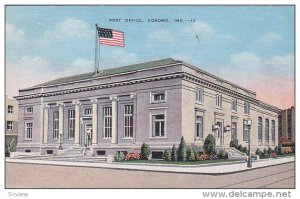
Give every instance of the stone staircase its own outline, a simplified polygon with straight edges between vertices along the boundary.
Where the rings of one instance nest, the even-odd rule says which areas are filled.
[[[235,148],[233,147],[228,147],[230,148],[225,148],[224,150],[228,155],[228,159],[239,160],[247,160],[247,154],[241,152]]]
[[[81,147],[71,147],[73,148],[69,148],[64,150],[58,150],[58,154],[56,155],[61,156],[78,156],[85,155],[86,149],[87,148]]]

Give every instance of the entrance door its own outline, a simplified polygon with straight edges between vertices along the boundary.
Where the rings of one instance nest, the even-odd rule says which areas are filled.
[[[86,124],[85,127],[85,137],[84,146],[87,147],[91,146],[92,136],[92,124]]]
[[[222,140],[223,129],[223,125],[222,122],[217,122],[218,127],[219,126],[218,130],[215,131],[216,145],[217,146],[221,146]]]

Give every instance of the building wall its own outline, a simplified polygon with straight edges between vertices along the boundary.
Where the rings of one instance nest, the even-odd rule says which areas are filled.
[[[18,129],[18,101],[13,99],[9,99],[9,98],[6,94],[6,100],[5,117],[5,122],[6,120],[5,127],[6,131],[5,132],[6,135],[14,136],[17,135]],[[7,128],[7,121],[12,121],[13,123],[13,128],[12,130],[8,129]],[[12,106],[13,107],[13,111],[12,113],[8,113],[8,106]]]
[[[122,75],[118,75],[99,79],[85,80],[81,82],[41,88],[37,88],[21,91],[19,95],[34,94],[41,92],[50,92],[49,96],[25,99],[19,99],[19,139],[18,150],[23,152],[26,147],[38,152],[40,146],[47,147],[58,147],[59,140],[53,140],[53,111],[59,110],[57,103],[63,103],[63,147],[74,146],[74,140],[68,139],[68,110],[75,109],[74,101],[80,101],[80,135],[84,134],[84,126],[93,122],[91,117],[82,116],[85,107],[93,107],[91,99],[97,99],[97,144],[92,146],[97,150],[105,150],[113,152],[115,150],[138,150],[142,143],[148,143],[152,149],[159,150],[169,148],[174,144],[178,145],[182,135],[188,144],[197,144],[203,146],[204,138],[209,134],[217,135],[212,126],[218,122],[222,122],[223,126],[231,126],[232,121],[237,122],[237,137],[240,144],[247,147],[247,142],[243,140],[243,119],[252,118],[251,133],[251,140],[252,150],[269,146],[273,146],[271,140],[271,120],[275,121],[276,139],[274,145],[278,143],[277,113],[275,108],[265,104],[256,99],[256,93],[240,87],[202,72],[196,71],[189,67],[182,65],[175,65],[157,69],[139,71]],[[104,138],[103,117],[103,108],[112,106],[112,97],[117,99],[117,143],[112,143],[111,138]],[[134,104],[134,133],[132,139],[124,139],[124,106],[128,104]],[[166,137],[151,137],[152,115],[161,113],[165,114]],[[203,139],[197,139],[195,133],[195,114],[201,114],[204,119],[204,134]],[[48,120],[47,143],[42,144],[43,138],[43,114],[42,104],[49,104]],[[231,130],[225,133],[222,127],[223,134],[217,142],[220,147],[228,147],[231,140]],[[32,141],[24,140],[25,126],[26,121],[32,121],[34,124]],[[166,92],[166,102],[153,103],[150,95],[155,92]],[[259,144],[257,133],[259,116],[263,118],[263,142]],[[265,118],[270,119],[270,143],[264,141],[265,128],[264,123]],[[204,92],[204,99],[203,103],[196,102],[196,88],[202,88]],[[250,115],[244,115],[244,101],[250,102]],[[222,108],[216,107],[216,94],[222,95]],[[237,98],[237,112],[232,112],[231,107],[232,98]],[[33,114],[24,114],[27,106],[33,106]],[[172,78],[165,78],[171,74],[186,74],[188,75]],[[123,82],[133,78],[135,79],[131,85]],[[70,92],[75,88],[84,90],[80,92]],[[83,135],[80,139],[80,146],[84,142]],[[87,89],[92,86],[99,86],[97,89]],[[137,79],[148,79],[136,83]],[[102,88],[98,85],[107,86]]]

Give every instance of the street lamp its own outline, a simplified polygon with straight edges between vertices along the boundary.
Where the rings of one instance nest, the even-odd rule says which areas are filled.
[[[248,156],[247,167],[250,168],[252,167],[251,157],[250,142],[250,130],[252,122],[253,121],[249,118],[245,119],[244,120],[244,125],[248,127]]]
[[[229,132],[230,130],[230,125],[228,125],[224,128],[225,130],[225,132]]]
[[[60,141],[59,146],[59,150],[60,150],[64,149],[62,147],[62,132],[60,132],[59,135],[60,136],[59,143]]]

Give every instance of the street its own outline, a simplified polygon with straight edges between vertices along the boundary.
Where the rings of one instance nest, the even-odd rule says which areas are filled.
[[[17,163],[6,163],[6,188],[295,188],[295,162],[289,163],[246,171],[223,175],[184,174],[180,173],[155,172],[151,171],[138,171],[113,169],[64,166],[44,165]]]

